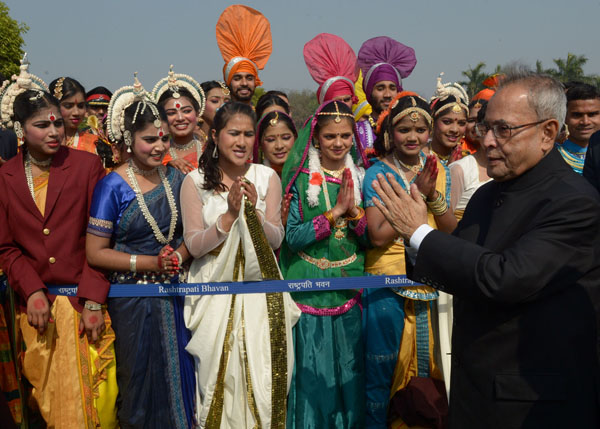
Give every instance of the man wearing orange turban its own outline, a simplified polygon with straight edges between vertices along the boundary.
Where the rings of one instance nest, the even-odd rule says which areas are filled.
[[[269,21],[258,11],[247,6],[241,5],[232,5],[225,9],[218,21],[216,27],[216,34],[217,42],[225,63],[223,70],[223,77],[230,89],[233,100],[250,104],[256,87],[262,85],[258,75],[258,70],[264,69],[272,51],[272,41]]]

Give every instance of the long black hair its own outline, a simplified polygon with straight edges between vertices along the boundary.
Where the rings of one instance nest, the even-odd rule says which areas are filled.
[[[204,174],[204,182],[203,189],[208,190],[215,190],[219,192],[227,191],[227,187],[222,182],[222,172],[219,167],[217,160],[212,156],[216,148],[216,144],[211,131],[205,149],[199,160],[199,170],[202,170]],[[256,122],[256,117],[254,111],[250,106],[243,103],[235,102],[231,102],[223,105],[216,113],[213,122],[212,128],[217,136],[227,124],[232,117],[239,114],[248,116],[254,125]]]

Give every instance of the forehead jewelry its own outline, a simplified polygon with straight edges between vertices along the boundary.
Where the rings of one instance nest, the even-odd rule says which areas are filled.
[[[463,112],[462,111],[462,109],[460,105],[459,104],[455,104],[452,108],[452,112],[457,113]]]
[[[63,95],[62,88],[63,90],[63,85],[65,78],[66,77],[60,77],[58,80],[54,89],[54,97],[58,99],[59,101],[62,99]]]
[[[412,122],[417,122],[419,118],[419,116],[418,112],[414,111],[410,113],[409,117]]]
[[[169,90],[170,88],[173,93],[173,98],[178,99],[180,98],[179,87],[177,84],[177,80],[174,75],[173,68],[175,67],[171,63],[170,68],[168,75],[168,84]]]
[[[354,118],[353,114],[347,113],[343,113],[339,111],[338,103],[334,102],[336,108],[336,112],[320,112],[316,115],[319,116],[335,116],[334,122],[339,123],[342,121],[341,117],[349,117]]]
[[[275,112],[275,117],[270,120],[269,122],[270,126],[276,126],[278,122],[278,112]]]

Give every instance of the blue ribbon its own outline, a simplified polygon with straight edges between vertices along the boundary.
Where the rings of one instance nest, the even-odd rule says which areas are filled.
[[[170,284],[162,283],[134,284],[112,284],[108,296],[110,298],[133,297],[151,297],[197,295],[216,295],[262,293],[323,291],[330,290],[340,290],[370,288],[393,288],[419,286],[420,284],[410,280],[404,275],[396,275],[392,276],[372,276],[310,279],[286,280],[275,280],[248,282],[198,283],[174,283]],[[48,285],[48,292],[54,295],[75,296],[77,292],[77,286],[71,285]]]

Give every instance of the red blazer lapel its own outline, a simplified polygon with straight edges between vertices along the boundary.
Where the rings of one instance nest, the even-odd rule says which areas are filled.
[[[24,155],[22,150],[20,150],[16,157],[19,161],[11,163],[7,163],[3,168],[6,174],[6,181],[12,189],[14,194],[21,200],[23,206],[41,221],[43,221],[43,218],[32,197],[29,189],[27,185],[27,181],[25,176],[24,163]]]
[[[68,169],[70,166],[69,149],[65,147],[61,147],[54,157],[50,168],[50,172],[47,195],[46,197],[45,216],[47,219],[51,214],[53,209],[66,181],[68,173]]]

